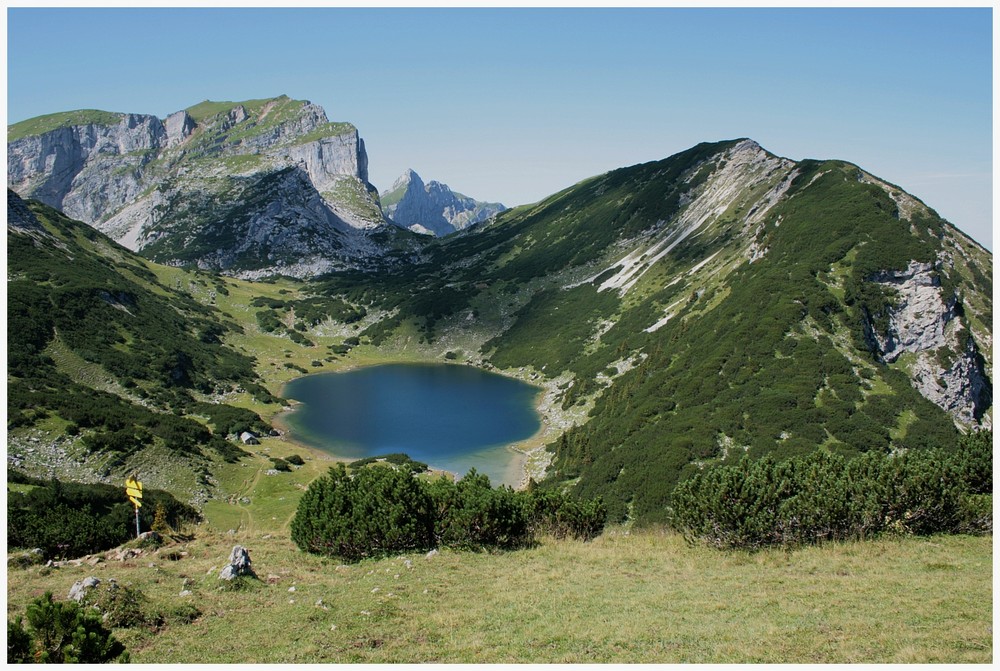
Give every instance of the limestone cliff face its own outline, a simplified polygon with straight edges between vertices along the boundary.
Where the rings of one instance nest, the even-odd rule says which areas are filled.
[[[381,196],[384,215],[399,226],[423,233],[430,233],[436,236],[443,236],[484,221],[506,209],[503,204],[481,202],[452,191],[448,186],[436,181],[424,182],[414,170],[408,170]]]
[[[909,355],[905,362],[912,382],[922,395],[953,415],[963,424],[991,423],[984,413],[992,404],[992,386],[986,368],[987,363],[980,351],[975,339],[959,313],[963,311],[956,295],[946,295],[934,264],[913,261],[904,271],[883,271],[870,279],[888,290],[893,299],[888,312],[888,326],[880,331],[870,319],[865,328],[875,350],[885,363],[894,363]]]
[[[70,216],[91,223],[106,217],[108,212],[137,197],[143,188],[142,169],[167,142],[167,131],[158,118],[149,115],[121,114],[117,124],[90,124],[58,128],[45,133],[18,139],[8,144],[8,181],[10,186],[23,197],[34,198],[62,210]]]
[[[329,122],[321,106],[284,97],[233,104],[205,102],[161,119],[148,115],[103,113],[94,123],[71,123],[39,132],[17,133],[8,146],[9,186],[24,198],[35,198],[101,230],[125,246],[164,263],[189,263],[238,275],[277,272],[305,276],[340,266],[359,267],[385,252],[389,245],[376,245],[371,234],[390,228],[381,213],[375,189],[368,182],[368,161],[363,141],[354,125]],[[248,187],[266,183],[267,203]],[[253,240],[243,239],[252,218]],[[348,252],[362,255],[353,260]]]

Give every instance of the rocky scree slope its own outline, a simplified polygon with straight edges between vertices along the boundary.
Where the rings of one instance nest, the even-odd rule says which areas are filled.
[[[433,180],[425,183],[415,171],[407,170],[389,189],[381,194],[381,204],[384,215],[398,225],[418,233],[430,234],[440,237],[485,221],[507,208],[499,203],[481,202],[453,191],[446,185]]]
[[[334,268],[365,267],[394,252],[417,248],[416,240],[386,222],[379,207],[377,191],[368,182],[368,161],[363,141],[352,124],[329,122],[323,109],[311,103],[282,97],[236,103],[206,101],[162,119],[150,115],[79,111],[31,119],[8,127],[8,185],[23,197],[36,199],[100,230],[128,248],[163,263],[186,264],[245,277],[279,274],[300,277],[312,276]]]
[[[747,139],[703,144],[661,161],[620,169],[578,184],[535,205],[505,211],[472,235],[460,233],[427,246],[424,263],[389,281],[347,275],[326,279],[322,290],[363,296],[388,315],[362,334],[373,344],[460,353],[469,360],[535,379],[547,387],[561,405],[567,431],[550,447],[549,481],[589,496],[603,495],[619,518],[664,520],[673,484],[704,464],[750,455],[792,456],[825,446],[845,453],[916,448],[953,442],[959,431],[992,425],[992,259],[989,253],[912,196],[844,161],[784,160]]]

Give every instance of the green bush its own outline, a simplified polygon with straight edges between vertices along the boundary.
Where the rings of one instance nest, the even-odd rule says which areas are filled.
[[[541,494],[515,491],[505,486],[492,488],[488,477],[473,470],[457,482],[442,478],[429,482],[415,478],[410,470],[380,465],[370,466],[367,459],[351,465],[357,469],[352,477],[342,464],[312,483],[300,502],[292,522],[292,540],[304,551],[338,557],[351,561],[437,547],[473,550],[509,550],[527,546],[534,542],[536,530],[588,540],[598,535],[604,527],[607,512],[601,501],[583,502],[552,492]]]
[[[292,539],[300,548],[313,553],[336,556],[351,561],[383,556],[432,547],[434,527],[432,502],[423,485],[408,473],[389,468],[363,468],[350,477],[342,463],[314,481],[301,499],[291,526]]]
[[[933,449],[913,450],[891,455],[874,451],[851,459],[822,450],[808,455],[779,462],[770,456],[754,461],[746,457],[737,465],[705,468],[679,484],[672,492],[670,514],[671,523],[689,538],[720,548],[756,549],[774,545],[792,546],[834,540],[859,539],[886,533],[928,534],[939,533],[984,533],[992,530],[991,495],[979,492],[988,483],[991,487],[992,452],[982,447],[991,443],[991,436],[984,434],[962,442],[958,450]]]
[[[32,653],[33,645],[31,636],[24,630],[22,618],[18,617],[15,621],[8,620],[7,659],[8,664],[13,663],[28,663],[34,661]]]
[[[289,462],[284,459],[276,457],[271,457],[270,459],[272,463],[275,470],[283,472],[288,472],[292,470]]]
[[[603,530],[607,517],[607,508],[601,498],[585,501],[570,498],[567,494],[553,491],[534,491],[529,496],[529,506],[532,527],[534,531],[551,535],[558,538],[571,537],[578,540],[588,541],[598,536]]]
[[[992,513],[993,509],[992,494],[972,494],[962,499],[959,532],[973,534],[992,534]]]
[[[105,628],[96,612],[87,608],[82,608],[75,602],[54,602],[50,591],[43,596],[36,599],[27,607],[26,616],[29,625],[25,631],[21,617],[8,622],[8,662],[67,663],[102,663],[114,661],[127,663],[129,658],[124,646],[114,638],[109,630]]]
[[[993,490],[993,435],[992,431],[981,431],[974,432],[962,437],[959,441],[957,450],[954,456],[956,466],[960,472],[960,476],[968,485],[971,492],[978,494],[991,494]]]
[[[101,484],[64,483],[56,479],[46,481],[21,476],[22,480],[37,486],[26,492],[9,492],[7,548],[40,548],[45,560],[61,557],[77,557],[115,547],[132,539],[135,533],[134,509],[125,496],[123,487]],[[174,528],[200,519],[199,513],[189,506],[178,501],[170,494],[162,490],[148,489],[144,491],[144,505],[140,512],[140,527],[150,530],[158,507],[163,506],[165,521]]]
[[[441,479],[432,483],[430,488],[435,510],[434,536],[438,545],[460,549],[514,549],[526,545],[532,539],[529,511],[523,498],[508,487],[492,488],[488,477],[473,470],[457,482]]]

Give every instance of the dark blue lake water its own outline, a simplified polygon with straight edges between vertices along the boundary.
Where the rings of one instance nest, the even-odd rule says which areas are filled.
[[[291,381],[284,389],[285,396],[303,403],[286,418],[294,439],[350,460],[402,451],[418,461],[464,476],[471,467],[489,476],[493,484],[517,485],[521,476],[520,456],[506,446],[533,436],[541,426],[534,406],[539,389],[527,383],[464,365],[430,364],[385,364],[343,372],[314,374]]]

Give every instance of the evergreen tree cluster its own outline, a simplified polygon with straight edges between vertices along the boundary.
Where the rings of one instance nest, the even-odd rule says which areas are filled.
[[[992,531],[992,432],[980,432],[964,437],[956,450],[936,449],[914,450],[896,454],[873,452],[851,459],[824,450],[779,462],[769,455],[755,462],[746,457],[738,465],[709,467],[677,485],[671,499],[671,522],[690,539],[720,548],[753,550],[769,546],[795,546],[826,541],[864,539],[887,533],[931,534],[936,533],[971,533]]]
[[[135,537],[135,512],[122,487],[103,484],[87,484],[62,482],[54,478],[48,482],[31,478],[15,473],[8,473],[8,481],[37,485],[26,492],[8,491],[7,548],[40,548],[45,559],[82,556],[115,547]],[[162,508],[163,520],[171,527],[176,528],[187,522],[194,522],[201,518],[195,509],[178,501],[168,492],[147,488],[143,493],[143,505],[140,509],[140,528],[146,530],[152,528],[157,510]]]
[[[300,501],[291,528],[292,539],[301,550],[352,561],[443,547],[473,550],[508,550],[531,545],[537,532],[545,532],[588,540],[599,534],[603,528],[607,512],[600,501],[582,502],[554,492],[539,494],[515,491],[508,487],[492,488],[488,477],[473,470],[455,483],[444,478],[429,482],[417,478],[408,470],[379,465],[363,468],[352,474],[341,464],[313,482]]]

